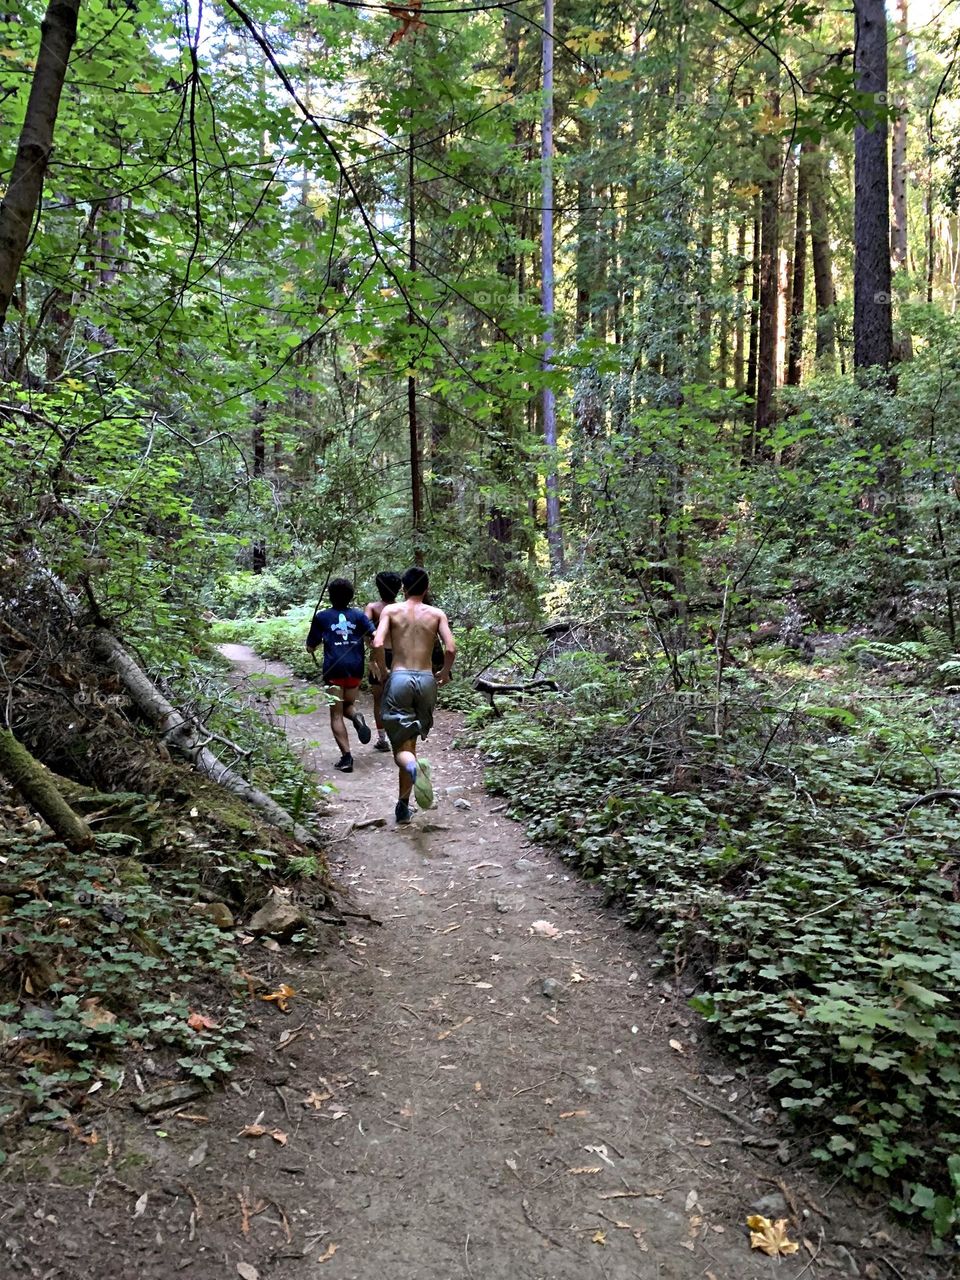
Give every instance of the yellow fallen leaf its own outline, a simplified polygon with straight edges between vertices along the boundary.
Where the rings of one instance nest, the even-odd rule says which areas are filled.
[[[278,1008],[283,1012],[289,1012],[288,1000],[296,994],[295,989],[284,983],[280,985],[277,991],[269,994],[260,996],[261,1000],[267,1002],[275,1002]]]
[[[589,1110],[574,1110],[560,1113],[559,1119],[576,1118],[581,1118],[589,1115]]]
[[[320,1264],[324,1263],[332,1258],[337,1251],[338,1247],[337,1243],[331,1243],[323,1255],[316,1260]]]
[[[669,1046],[677,1052],[683,1055],[686,1051],[684,1045],[679,1040],[673,1039],[669,1039]]]
[[[605,1247],[606,1241],[606,1234],[604,1231],[598,1230],[592,1238],[592,1242]]]
[[[570,1168],[566,1171],[571,1175],[592,1174],[596,1174],[601,1172],[601,1166],[582,1166],[580,1167]]]
[[[324,1102],[328,1101],[334,1095],[330,1092],[320,1093],[316,1091],[311,1091],[303,1101],[303,1106],[313,1108],[319,1110]]]
[[[781,1218],[773,1222],[760,1215],[752,1215],[746,1219],[751,1232],[750,1241],[752,1247],[760,1250],[769,1256],[792,1255],[798,1251],[799,1245],[788,1240],[786,1232],[787,1219]]]

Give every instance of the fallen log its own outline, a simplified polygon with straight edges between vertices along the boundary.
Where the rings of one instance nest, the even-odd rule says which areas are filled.
[[[276,802],[220,761],[203,743],[204,732],[199,724],[182,713],[169,702],[112,633],[101,627],[94,630],[91,644],[94,654],[117,675],[140,714],[160,733],[161,739],[169,749],[189,762],[200,772],[259,811],[271,824],[290,833],[301,844],[313,847],[318,844],[317,837],[296,821]]]
[[[15,737],[9,729],[0,727],[0,771],[23,798],[44,820],[60,841],[76,850],[90,849],[94,843],[94,835],[86,821],[75,812],[61,793],[52,775]]]
[[[498,716],[500,713],[495,702],[495,696],[499,694],[532,692],[541,689],[548,689],[556,692],[560,690],[556,681],[549,679],[536,679],[520,683],[500,683],[481,678],[477,678],[474,683],[474,688],[479,692],[487,694],[491,708]]]
[[[503,693],[524,693],[543,688],[549,689],[555,692],[559,690],[559,684],[553,679],[538,679],[527,682],[517,683],[499,683],[480,678],[476,680],[474,686],[477,691],[491,695]]]

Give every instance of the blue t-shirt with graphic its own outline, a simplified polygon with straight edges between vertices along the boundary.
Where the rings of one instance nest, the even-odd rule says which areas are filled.
[[[358,678],[362,677],[364,668],[364,637],[374,632],[376,628],[361,610],[351,607],[340,609],[330,607],[314,614],[306,645],[312,649],[323,645],[323,679],[328,680]]]

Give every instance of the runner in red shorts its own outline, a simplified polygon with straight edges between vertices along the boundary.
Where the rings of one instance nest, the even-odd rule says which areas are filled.
[[[328,691],[336,700],[330,704],[331,730],[342,756],[334,768],[346,773],[354,771],[345,719],[352,720],[361,744],[369,743],[372,734],[361,713],[355,709],[355,703],[364,668],[365,647],[376,628],[361,610],[350,606],[355,591],[350,580],[339,578],[330,582],[328,591],[331,607],[314,614],[305,647],[312,654],[322,642],[323,650],[323,679]]]

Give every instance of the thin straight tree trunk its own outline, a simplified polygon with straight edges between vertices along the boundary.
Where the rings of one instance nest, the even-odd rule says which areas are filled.
[[[792,305],[795,249],[795,227],[799,173],[799,157],[796,148],[789,148],[785,165],[785,187],[780,219],[780,233],[784,244],[781,251],[780,282],[781,295],[778,303],[778,379],[786,382]]]
[[[826,194],[826,157],[817,143],[810,143],[809,201],[811,250],[814,279],[816,316],[816,338],[815,357],[818,370],[830,370],[835,366],[836,346],[835,296]]]
[[[756,395],[758,351],[759,315],[761,268],[761,238],[760,197],[758,193],[754,199],[751,270],[751,295],[749,341],[746,392],[753,399]]]
[[[707,160],[708,167],[704,178],[700,244],[704,260],[700,276],[702,286],[699,296],[698,341],[696,365],[696,378],[705,382],[709,377],[713,315],[711,295],[714,230],[713,226],[714,178],[712,163]]]
[[[755,427],[758,437],[773,421],[773,397],[776,381],[779,232],[779,202],[780,146],[773,134],[764,136],[764,161],[761,180],[760,273],[756,404],[755,411]],[[779,95],[772,89],[769,95],[770,109],[775,117],[779,109]]]
[[[423,502],[421,449],[417,411],[416,377],[412,368],[407,379],[407,391],[410,467],[412,529],[414,562],[418,565],[423,565],[422,531],[423,527]],[[408,289],[408,310],[407,319],[410,332],[414,330],[416,319],[412,301],[412,288],[417,266],[416,212],[415,191],[415,135],[413,127],[413,107],[410,111],[411,120],[408,153],[408,203],[409,225],[408,263],[410,278]]]
[[[554,13],[553,0],[545,0],[543,36],[543,106],[541,144],[542,170],[542,305],[545,322],[542,365],[544,373],[549,376],[553,369],[554,339],[554,243],[553,138],[554,111],[553,96]],[[555,394],[551,385],[545,385],[543,392],[543,428],[547,457],[546,494],[546,529],[551,568],[556,574],[563,569],[563,543],[560,519],[559,486],[556,457],[557,438]]]
[[[787,363],[785,378],[786,385],[797,386],[801,381],[804,327],[806,276],[808,189],[810,164],[809,143],[804,143],[801,148],[798,164],[797,175],[791,304],[788,322]]]
[[[259,401],[255,404],[252,416],[252,428],[251,437],[253,461],[253,476],[255,480],[264,480],[266,468],[266,450],[263,424],[266,416],[266,409],[264,403]],[[255,540],[252,549],[252,573],[257,574],[263,573],[267,566],[267,543],[261,536]]]
[[[4,325],[41,197],[44,179],[53,147],[54,129],[71,50],[75,41],[80,0],[50,0],[41,28],[41,42],[10,180],[0,205],[0,327]]]
[[[742,217],[738,225],[736,254],[738,264],[734,287],[736,298],[736,309],[733,369],[734,387],[737,392],[743,392],[745,388],[745,321],[744,294],[747,264],[746,255],[746,218]]]
[[[925,266],[926,288],[926,301],[932,304],[934,295],[935,255],[934,212],[932,159],[928,163],[926,191],[926,262]]]
[[[892,127],[891,166],[891,191],[893,216],[891,236],[892,271],[907,269],[908,242],[907,183],[906,165],[907,159],[907,129],[906,94],[901,94],[897,104],[897,115]],[[904,78],[908,77],[910,57],[908,25],[908,0],[897,0],[898,50],[902,61]]]
[[[854,368],[888,367],[892,358],[892,324],[888,155],[887,150],[887,123],[884,114],[888,83],[886,14],[884,0],[854,0],[856,27],[855,65],[858,92],[871,100],[871,106],[859,112],[855,128],[854,305]]]

